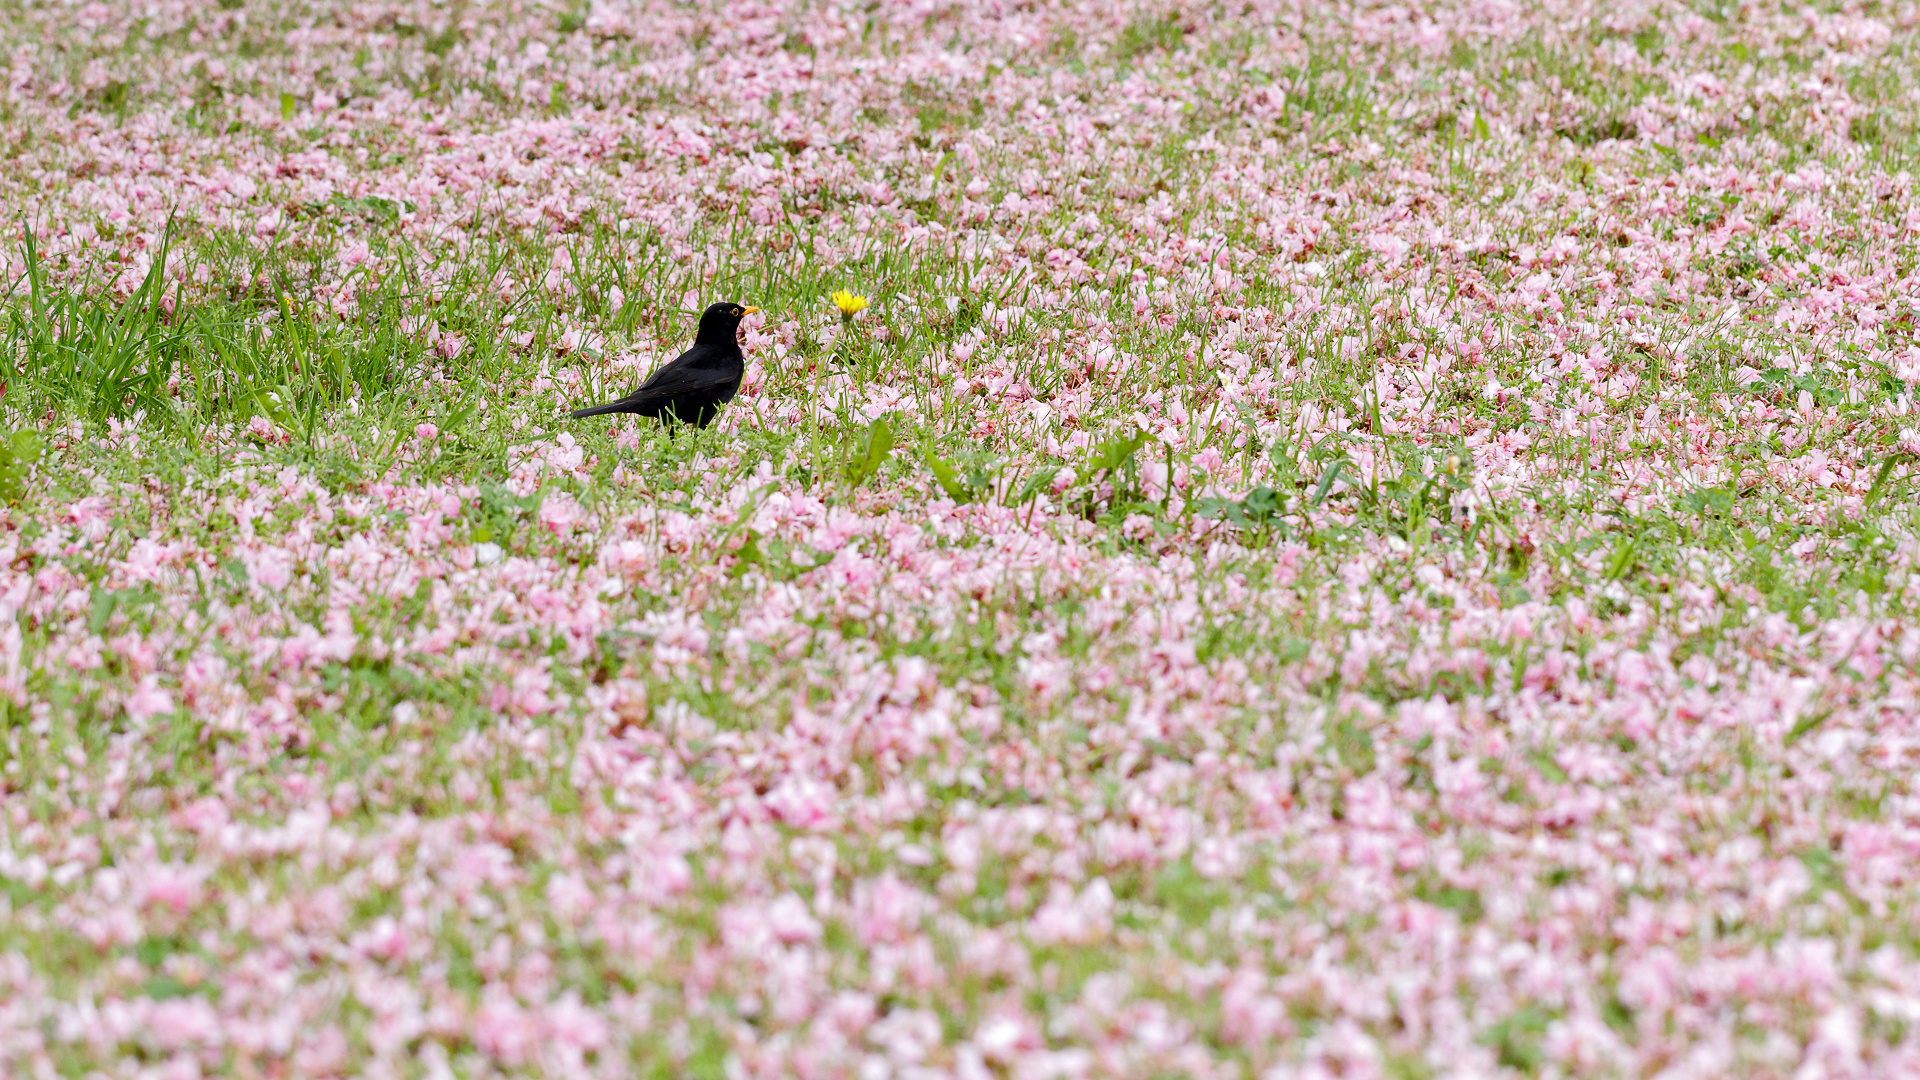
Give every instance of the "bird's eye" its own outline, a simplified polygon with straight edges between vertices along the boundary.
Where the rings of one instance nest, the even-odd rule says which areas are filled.
[[[732,309],[732,313],[736,316],[742,316],[746,313],[739,307],[735,307]]]

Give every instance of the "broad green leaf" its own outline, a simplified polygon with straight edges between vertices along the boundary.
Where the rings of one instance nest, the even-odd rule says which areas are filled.
[[[972,501],[973,491],[959,476],[950,464],[929,451],[925,455],[925,460],[937,483],[954,502],[962,504]]]
[[[1346,463],[1344,458],[1335,460],[1322,474],[1309,503],[1309,507],[1317,507],[1324,501],[1343,469]]]
[[[1123,467],[1147,441],[1147,434],[1136,430],[1130,435],[1119,436],[1099,444],[1094,450],[1088,464],[1089,472],[1105,470],[1110,471]]]
[[[43,453],[44,443],[42,438],[37,432],[26,430],[14,432],[10,440],[10,450],[13,461],[23,464],[32,464],[37,462]]]
[[[1058,474],[1059,468],[1055,466],[1036,471],[1027,481],[1008,505],[1023,505],[1035,498],[1045,486],[1049,485]]]
[[[863,448],[849,465],[847,471],[851,481],[856,487],[878,472],[895,444],[887,419],[883,416],[872,420]]]
[[[758,543],[758,534],[749,532],[744,543],[736,552],[736,563],[726,571],[730,577],[737,578],[743,576],[752,566],[765,564],[766,558]]]

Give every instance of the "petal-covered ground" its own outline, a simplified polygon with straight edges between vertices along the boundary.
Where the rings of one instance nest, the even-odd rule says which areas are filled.
[[[5,418],[0,462],[0,1073],[8,1076],[942,1078],[1885,1077],[1920,1073],[1920,576],[1915,160],[1920,158],[1920,10],[1908,4],[859,2],[765,3],[50,3],[0,2]],[[619,395],[691,340],[692,313],[716,299],[748,303],[746,385],[713,428],[672,437],[634,417],[567,421],[566,409]]]

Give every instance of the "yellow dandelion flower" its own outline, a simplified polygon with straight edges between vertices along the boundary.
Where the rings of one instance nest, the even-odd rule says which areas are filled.
[[[833,291],[831,301],[841,313],[844,318],[850,319],[868,306],[868,301],[865,297],[844,289]]]

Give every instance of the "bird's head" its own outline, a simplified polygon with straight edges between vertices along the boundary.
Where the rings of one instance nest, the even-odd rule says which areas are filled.
[[[732,302],[720,302],[710,306],[702,313],[696,338],[699,342],[733,342],[741,319],[761,309]]]

